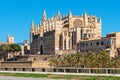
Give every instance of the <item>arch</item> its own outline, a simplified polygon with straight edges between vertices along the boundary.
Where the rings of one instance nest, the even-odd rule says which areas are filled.
[[[81,40],[83,40],[83,29],[80,30]]]
[[[43,46],[41,44],[40,49],[40,54],[43,55]]]
[[[66,50],[66,38],[64,41],[64,50]]]

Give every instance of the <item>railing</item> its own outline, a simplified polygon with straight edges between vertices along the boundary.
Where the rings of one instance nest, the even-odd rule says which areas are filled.
[[[92,74],[90,73],[99,74],[120,74],[120,68],[82,68],[68,67],[53,67],[51,68],[0,68],[0,71],[22,71],[35,72],[57,72],[70,73],[87,73]]]

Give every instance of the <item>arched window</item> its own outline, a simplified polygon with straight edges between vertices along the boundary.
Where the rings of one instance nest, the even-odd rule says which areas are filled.
[[[66,51],[66,40],[64,40],[64,48]]]

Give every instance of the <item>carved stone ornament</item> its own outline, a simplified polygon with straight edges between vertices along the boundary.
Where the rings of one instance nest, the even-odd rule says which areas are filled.
[[[73,24],[74,24],[74,27],[82,27],[82,21],[80,19],[76,19]]]

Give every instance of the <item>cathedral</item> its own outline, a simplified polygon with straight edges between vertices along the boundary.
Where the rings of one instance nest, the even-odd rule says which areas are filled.
[[[97,38],[101,38],[101,18],[99,18],[95,16],[91,15],[87,15],[86,11],[82,16],[74,15],[73,16],[71,10],[67,15],[63,16],[60,12],[59,10],[57,15],[50,18],[47,18],[46,11],[44,10],[41,23],[40,23],[36,25],[35,25],[33,20],[32,22],[30,32],[30,42],[31,54],[51,55],[52,54],[65,54],[69,52],[73,53],[77,51],[77,43],[84,40],[89,40]]]

